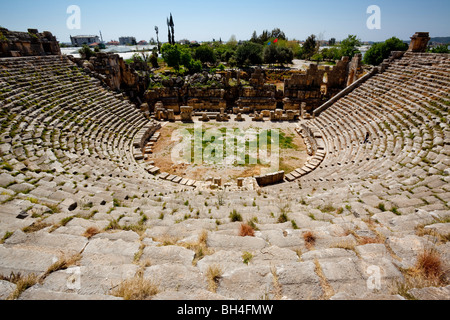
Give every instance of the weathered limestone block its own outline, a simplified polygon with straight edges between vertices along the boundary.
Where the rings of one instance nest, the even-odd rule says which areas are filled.
[[[152,260],[152,266],[145,269],[144,275],[145,279],[152,279],[158,282],[158,286],[160,290],[174,290],[183,292],[189,294],[196,290],[202,289],[206,290],[207,288],[206,277],[196,268],[191,265],[175,263],[174,262],[161,264],[153,264]]]
[[[106,239],[92,239],[88,244],[83,252],[82,265],[90,266],[98,264],[101,265],[112,265],[132,263],[135,253],[138,252],[140,246],[138,242],[126,242],[121,239],[113,241]]]
[[[210,120],[206,112],[203,112],[201,117],[200,120],[200,121],[207,122]]]
[[[194,258],[195,253],[192,251],[179,246],[167,246],[159,247],[153,246],[149,246],[144,249],[141,259],[148,259],[151,261],[152,265],[168,263],[169,264],[181,264],[187,266],[191,266]]]
[[[241,122],[244,121],[244,120],[241,113],[238,113],[235,118],[235,121]]]
[[[129,263],[129,264],[116,265],[112,266],[106,265],[84,266],[72,266],[67,269],[54,272],[49,275],[42,286],[42,289],[50,290],[61,293],[71,293],[76,292],[77,294],[90,296],[93,295],[101,295],[110,293],[111,290],[122,282],[127,279],[133,278],[139,268],[137,265]]]
[[[20,273],[25,275],[33,273],[37,275],[44,273],[52,264],[58,260],[58,256],[53,253],[49,253],[33,249],[19,248],[7,248],[3,245],[0,245],[0,274],[7,275],[14,271],[15,274]]]
[[[258,113],[256,112],[252,120],[253,121],[264,121],[263,115],[262,113]]]
[[[244,237],[234,236],[219,234],[210,234],[208,237],[207,244],[209,247],[216,248],[232,250],[238,249],[243,250],[252,250],[265,248],[267,244],[263,239],[254,237]]]
[[[308,261],[306,262],[302,262],[294,263],[282,266],[276,268],[276,273],[278,277],[278,282],[282,289],[282,296],[288,299],[299,300],[304,300],[317,299],[323,295],[323,291],[320,284],[320,280],[315,271],[315,267],[314,262]]]
[[[445,286],[447,287],[443,287],[437,288],[439,287],[416,288],[410,290],[407,292],[416,298],[416,299],[421,300],[449,300],[450,298],[450,286]]]
[[[274,292],[273,283],[273,277],[270,266],[254,266],[241,263],[241,267],[231,272],[226,272],[221,278],[217,293],[235,299],[257,300],[267,296]]]
[[[284,171],[280,171],[278,172],[272,173],[260,176],[255,177],[256,180],[259,186],[266,186],[275,184],[283,182],[285,173]]]
[[[182,122],[192,122],[193,107],[187,106],[181,106],[180,108],[181,114],[181,118]]]
[[[410,46],[409,47],[408,51],[417,52],[425,52],[427,48],[428,43],[430,39],[429,34],[428,32],[416,32],[411,38]]]
[[[4,280],[0,280],[0,300],[6,300],[11,293],[13,293],[16,288],[16,285],[10,282]]]

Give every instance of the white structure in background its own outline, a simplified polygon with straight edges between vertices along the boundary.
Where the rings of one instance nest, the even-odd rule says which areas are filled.
[[[90,45],[94,43],[100,43],[100,39],[98,36],[94,35],[80,35],[78,36],[73,36],[75,37],[70,36],[71,41],[73,46],[81,46],[85,44],[88,45]]]
[[[119,41],[120,45],[135,45],[137,44],[136,39],[137,38],[128,36],[126,37],[119,37]]]

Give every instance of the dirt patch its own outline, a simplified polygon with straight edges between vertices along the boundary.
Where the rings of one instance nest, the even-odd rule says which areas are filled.
[[[159,167],[161,171],[195,180],[205,180],[208,178],[221,177],[224,182],[232,181],[239,177],[247,177],[256,176],[266,173],[269,169],[270,165],[255,164],[251,165],[247,164],[243,165],[226,165],[223,163],[211,164],[203,163],[199,164],[191,163],[174,163],[171,156],[173,149],[183,140],[178,136],[178,139],[172,140],[172,137],[177,137],[175,130],[182,129],[194,129],[194,124],[168,123],[160,129],[161,137],[153,146],[153,152],[148,161],[154,161],[155,166]],[[280,153],[279,170],[284,170],[286,174],[302,166],[306,161],[308,156],[306,152],[306,147],[302,139],[295,131],[295,125],[288,125],[284,124],[282,128],[278,128],[282,139],[280,139]],[[236,123],[217,123],[203,126],[207,129],[211,127],[220,128],[229,128],[236,129]],[[254,124],[250,125],[253,129],[269,129],[275,125],[268,123],[261,128]]]

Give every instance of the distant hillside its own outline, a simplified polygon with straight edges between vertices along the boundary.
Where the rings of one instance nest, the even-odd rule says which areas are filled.
[[[430,42],[436,43],[449,44],[450,44],[450,37],[434,37],[432,38],[431,38]]]

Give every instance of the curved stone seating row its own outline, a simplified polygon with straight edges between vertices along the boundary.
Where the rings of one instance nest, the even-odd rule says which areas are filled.
[[[322,134],[317,128],[313,127],[309,127],[304,124],[300,124],[300,128],[296,128],[296,132],[301,135],[306,145],[308,154],[311,156],[306,163],[302,167],[295,170],[286,175],[285,179],[290,182],[300,178],[308,174],[314,170],[319,167],[325,156],[327,152],[324,140],[323,139]]]
[[[89,172],[103,169],[110,176],[125,176],[146,178],[148,173],[137,165],[131,154],[133,139],[148,122],[131,104],[120,99],[121,95],[116,95],[102,88],[99,81],[93,79],[86,75],[67,59],[63,57],[50,57],[36,58],[1,59],[0,89],[2,109],[1,118],[2,127],[1,136],[3,161],[26,173],[28,169],[32,172],[52,171],[58,174]],[[51,154],[50,160],[44,160],[41,154]],[[68,181],[74,179],[68,176]]]
[[[419,55],[407,52],[403,58],[393,61],[385,71],[369,79],[361,86],[338,101],[309,123],[310,126],[315,126],[323,132],[328,151],[326,156],[319,168],[302,180],[302,185],[311,187],[322,181],[331,182],[338,187],[354,182],[369,179],[396,179],[396,184],[408,186],[415,172],[421,172],[419,180],[427,181],[427,174],[436,173],[443,175],[449,164],[445,159],[449,156],[448,145],[450,141],[448,115],[450,96],[447,83],[450,61],[448,55]],[[436,185],[441,185],[436,181],[444,178],[435,177]],[[430,190],[440,192],[440,188]],[[367,133],[368,141],[364,142]],[[404,197],[406,192],[400,192]]]

